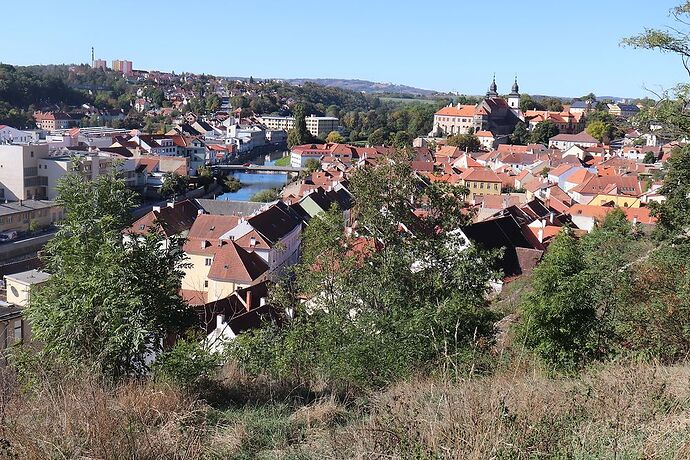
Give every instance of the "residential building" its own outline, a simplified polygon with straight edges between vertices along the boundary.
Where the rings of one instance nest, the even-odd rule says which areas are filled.
[[[29,131],[24,131],[5,125],[0,124],[0,143],[21,143],[38,142],[38,133]]]
[[[57,186],[60,179],[70,173],[78,173],[87,180],[94,180],[100,176],[112,173],[113,164],[113,160],[112,156],[104,153],[90,153],[88,154],[77,154],[45,158],[38,161],[38,173],[45,188],[45,196],[50,200],[56,199],[58,194]]]
[[[0,367],[7,366],[7,359],[4,351],[9,348],[25,339],[29,332],[24,320],[21,308],[4,301],[0,300]]]
[[[629,118],[636,115],[640,112],[640,108],[636,105],[627,104],[619,103],[614,104],[608,104],[608,111],[612,116],[625,118]]]
[[[502,182],[500,177],[493,171],[483,168],[469,168],[460,175],[460,184],[463,185],[469,189],[468,199],[472,200],[479,195],[501,195]]]
[[[49,144],[28,143],[30,144],[0,144],[0,200],[18,201],[19,200],[42,199],[46,197],[46,180],[39,177],[38,162],[49,156]]]
[[[53,201],[33,200],[24,200],[16,202],[0,203],[0,232],[12,230],[20,232],[28,231],[33,228],[39,228],[49,226],[60,220],[63,216],[63,209]]]
[[[11,346],[20,342],[29,342],[31,338],[31,329],[29,323],[24,319],[22,311],[30,303],[32,291],[44,284],[51,276],[44,272],[36,270],[30,270],[28,271],[4,276],[6,292],[6,301],[0,301],[0,353]]]
[[[33,115],[35,121],[38,128],[43,130],[52,131],[58,129],[65,129],[76,126],[78,125],[79,121],[74,119],[64,112],[46,112],[36,111]]]
[[[222,236],[245,220],[239,217],[201,214],[195,220],[189,231],[187,240],[183,248],[188,258],[188,266],[184,268],[185,273],[182,283],[182,294],[189,302],[197,305],[218,300],[228,296],[237,289],[251,285],[261,280],[270,268],[262,257],[239,246],[237,241]],[[256,238],[248,243],[256,245]]]
[[[559,134],[549,139],[549,146],[552,148],[556,148],[562,151],[564,151],[576,145],[584,148],[597,146],[599,144],[598,140],[593,137],[584,131],[577,134]]]
[[[94,59],[92,62],[92,68],[96,69],[107,70],[107,63],[105,60],[101,59]]]
[[[121,72],[123,75],[128,76],[132,75],[132,61],[124,60],[112,60],[112,69],[117,72]]]
[[[320,117],[312,115],[305,117],[306,128],[313,136],[318,138],[323,139],[332,131],[338,131],[340,128],[339,123],[339,119],[335,117]],[[294,127],[295,117],[271,116],[263,116],[258,118],[259,122],[263,124],[268,130],[279,130],[288,131]]]
[[[125,232],[125,234],[134,235],[142,235],[147,234],[152,231],[157,232],[168,239],[174,235],[186,238],[195,220],[200,213],[199,209],[191,200],[184,200],[179,202],[169,202],[165,207],[157,206],[153,206],[152,210],[147,213],[135,221]]]

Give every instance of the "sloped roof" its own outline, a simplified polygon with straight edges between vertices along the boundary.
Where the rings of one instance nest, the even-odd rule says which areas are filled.
[[[267,272],[269,267],[266,263],[260,256],[253,252],[248,252],[233,241],[223,241],[218,244],[214,244],[214,258],[208,276],[209,279],[219,281],[241,283],[252,283],[262,275]]]
[[[162,208],[159,211],[153,210],[143,216],[133,223],[126,232],[130,233],[143,235],[149,232],[151,228],[156,229],[160,229],[166,237],[182,233],[189,230],[192,226],[198,214],[198,209],[190,200],[185,200]]]

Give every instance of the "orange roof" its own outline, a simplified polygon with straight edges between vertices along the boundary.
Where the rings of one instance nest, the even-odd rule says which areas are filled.
[[[457,157],[461,152],[459,148],[455,146],[451,146],[445,145],[441,147],[434,153],[435,158],[440,156],[445,157]]]
[[[436,112],[435,115],[451,116],[468,117],[473,117],[475,113],[475,105],[457,105],[455,106],[448,106],[441,109]]]
[[[502,183],[501,178],[493,171],[488,169],[476,168],[468,168],[460,177],[464,180],[484,182],[495,182]]]
[[[576,184],[581,184],[591,179],[595,175],[584,169],[580,169],[567,177],[566,182]]]
[[[616,208],[612,207],[578,204],[571,206],[569,213],[573,216],[584,216],[602,220],[610,212]],[[636,208],[626,208],[619,208],[624,212],[628,221],[635,221],[640,223],[649,224],[655,223],[658,220],[652,216],[651,217],[649,208],[644,207]]]
[[[495,136],[489,131],[477,131],[475,134],[475,136],[480,137],[489,137],[493,138]]]

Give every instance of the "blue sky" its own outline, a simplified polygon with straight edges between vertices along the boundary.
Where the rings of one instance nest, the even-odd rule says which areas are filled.
[[[230,76],[340,78],[355,78],[472,94],[484,93],[495,71],[500,92],[508,92],[516,72],[523,92],[577,97],[591,91],[599,95],[639,97],[647,94],[643,87],[669,87],[688,78],[677,57],[650,51],[626,49],[618,45],[620,38],[640,32],[645,26],[671,25],[668,10],[681,0],[578,0],[564,4],[553,0],[491,1],[439,0],[340,0],[189,1],[127,0],[108,1],[74,0],[67,1],[3,1],[0,61],[16,65],[90,62],[90,46],[96,47],[96,58],[133,60],[134,68],[185,71]]]

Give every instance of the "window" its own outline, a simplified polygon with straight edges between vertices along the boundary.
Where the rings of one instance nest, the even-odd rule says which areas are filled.
[[[209,283],[208,280],[205,280],[204,283],[204,288],[208,288]]]
[[[19,320],[15,320],[13,324],[13,335],[15,343],[19,342],[23,339],[22,334],[23,330],[22,325],[22,321],[20,318]]]
[[[205,266],[211,266],[212,264],[212,258],[206,258],[205,261]]]

